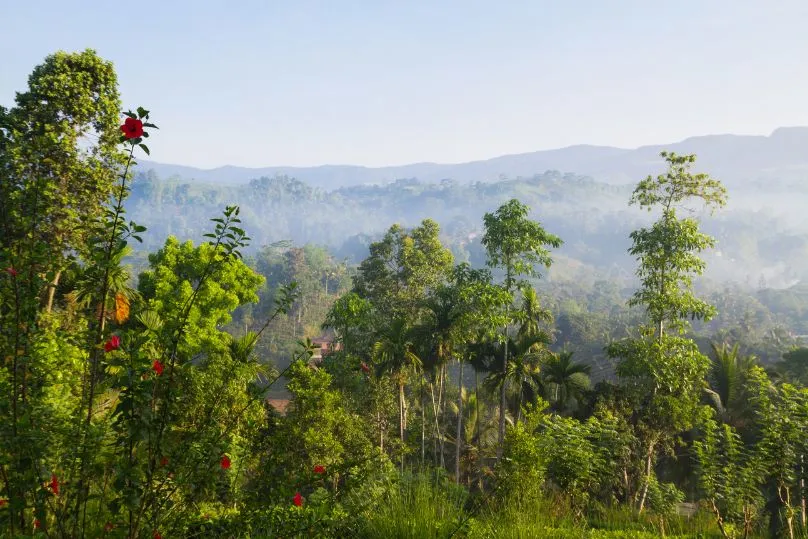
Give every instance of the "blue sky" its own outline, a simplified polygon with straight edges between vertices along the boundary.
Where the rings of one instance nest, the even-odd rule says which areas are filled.
[[[808,124],[808,1],[688,0],[669,2],[640,0],[496,1],[347,0],[185,1],[174,0],[126,2],[29,0],[6,3],[0,10],[0,103],[10,105],[33,67],[54,51],[93,48],[116,64],[125,108],[140,105],[150,109],[161,130],[150,142],[153,160],[205,167],[340,164],[386,165],[425,161],[459,162],[583,143],[628,147],[675,141],[693,135],[719,133],[768,134],[778,126]]]

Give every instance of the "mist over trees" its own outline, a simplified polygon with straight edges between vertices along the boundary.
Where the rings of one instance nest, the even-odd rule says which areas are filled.
[[[89,51],[48,55],[10,108],[0,108],[0,503],[0,529],[7,537],[320,537],[473,539],[539,537],[602,539],[804,537],[808,531],[808,346],[808,289],[804,283],[806,238],[798,215],[760,213],[749,200],[789,194],[794,205],[806,192],[785,182],[730,188],[702,168],[695,155],[660,151],[664,165],[623,186],[558,171],[487,183],[406,179],[383,185],[356,185],[325,191],[288,177],[264,177],[233,185],[200,184],[130,170],[159,130],[144,107],[122,110],[113,65]],[[769,163],[764,152],[741,163]]]

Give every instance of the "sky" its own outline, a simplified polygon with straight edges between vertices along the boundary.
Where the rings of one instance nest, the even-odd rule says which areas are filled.
[[[12,106],[15,91],[25,90],[28,73],[51,52],[92,48],[116,66],[124,108],[146,107],[161,130],[149,140],[153,160],[199,167],[348,164],[377,166],[424,162],[453,163],[580,144],[627,147],[678,141],[696,135],[728,133],[769,135],[778,126],[808,125],[808,3],[804,0],[680,0],[676,2],[637,0],[493,0],[283,0],[106,2],[99,0],[0,0],[0,105]]]

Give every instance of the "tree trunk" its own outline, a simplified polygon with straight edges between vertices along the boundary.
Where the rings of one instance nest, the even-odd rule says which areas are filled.
[[[502,371],[503,377],[500,395],[499,426],[498,431],[497,463],[502,457],[504,446],[505,423],[506,401],[508,356],[508,337],[507,324],[505,327],[505,339]]]
[[[794,539],[794,533],[793,514],[791,506],[791,496],[790,487],[786,485],[778,485],[778,495],[786,510],[786,522],[788,527],[789,537],[790,539]]]
[[[523,388],[521,382],[520,383],[518,401],[518,405],[516,415],[516,419],[515,423],[518,424],[521,420],[521,408],[523,400]]]
[[[644,507],[651,479],[651,475],[653,471],[652,467],[653,455],[653,451],[655,444],[655,440],[652,440],[649,444],[646,460],[645,480],[641,497],[638,509],[639,514],[643,512]]]
[[[716,504],[714,499],[711,499],[712,510],[715,516],[717,524],[722,535],[725,539],[729,539],[730,536],[728,534],[725,527],[723,518]]]
[[[55,273],[53,280],[48,287],[48,292],[46,306],[46,312],[50,313],[52,310],[55,294],[56,289],[59,283],[62,271],[60,270]]]
[[[463,407],[462,393],[463,387],[463,362],[460,358],[459,363],[458,403],[457,426],[456,436],[455,461],[455,472],[456,484],[460,484],[460,462],[462,439],[462,429]]]
[[[480,423],[480,413],[479,390],[479,372],[475,369],[475,420],[474,438],[475,442],[479,435]]]
[[[434,387],[432,383],[430,383],[430,391],[433,408],[434,424],[434,436],[435,464],[437,465],[440,459],[442,464],[443,459],[442,455],[438,459],[438,454],[442,448],[442,444],[439,443],[441,436],[438,407],[435,397]]]
[[[806,530],[807,518],[806,511],[807,507],[805,493],[805,478],[804,455],[800,454],[800,477],[799,486],[801,509],[801,522],[803,530]]]
[[[626,505],[629,505],[631,496],[630,480],[627,466],[623,468],[623,472],[624,490],[625,488],[624,497]]]
[[[440,373],[440,382],[438,398],[438,412],[439,416],[435,418],[438,426],[440,457],[440,465],[445,468],[445,437],[442,432],[440,426],[445,419],[445,398],[446,394],[445,390],[446,374],[446,366],[445,364],[441,366]]]
[[[424,381],[422,378],[420,385],[420,394],[421,416],[421,467],[423,470],[425,463],[425,408],[424,399],[425,401],[424,392]]]
[[[405,418],[406,411],[405,413],[404,397],[405,399],[404,390],[404,386],[403,382],[399,382],[399,409],[400,423],[399,427],[400,433],[400,438],[402,445],[402,451],[401,455],[400,460],[401,471],[403,472],[404,465],[403,448],[404,443],[405,423],[406,419]]]

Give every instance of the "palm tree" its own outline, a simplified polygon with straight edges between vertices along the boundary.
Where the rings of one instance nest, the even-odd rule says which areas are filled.
[[[422,365],[420,358],[413,351],[413,343],[410,329],[403,319],[394,319],[389,326],[385,327],[378,339],[373,346],[373,356],[381,373],[389,373],[398,387],[399,393],[399,415],[400,423],[399,427],[401,443],[404,444],[407,419],[406,415],[407,409],[405,394],[405,388],[409,374],[413,371],[419,371]]]
[[[542,324],[552,322],[553,318],[552,314],[548,309],[542,308],[536,291],[532,286],[526,286],[522,288],[522,301],[521,308],[516,315],[516,319],[520,324],[517,335],[520,336],[528,336],[537,335],[543,331]]]
[[[709,386],[704,389],[710,403],[716,410],[722,422],[738,427],[742,423],[747,410],[746,400],[743,396],[743,386],[746,374],[753,365],[757,364],[757,358],[751,355],[745,356],[740,356],[738,343],[731,347],[725,342],[719,346],[711,342],[711,366],[707,378]]]
[[[557,354],[549,355],[543,365],[543,381],[547,390],[547,398],[553,408],[559,413],[567,409],[572,399],[579,403],[582,393],[590,387],[590,375],[591,366],[573,361],[572,357],[574,353],[570,351],[563,351]]]
[[[424,357],[428,362],[432,375],[432,379],[429,383],[434,419],[435,437],[440,446],[438,452],[440,456],[441,465],[444,465],[444,437],[441,431],[439,418],[442,416],[446,366],[456,355],[456,348],[460,339],[458,335],[459,327],[464,314],[460,307],[462,302],[454,286],[440,286],[424,302],[426,321],[416,329],[420,342],[425,343],[427,350]],[[435,397],[435,385],[438,386],[437,401]],[[461,362],[461,385],[462,383],[462,360]]]
[[[540,373],[540,366],[550,353],[547,347],[550,341],[550,336],[541,330],[538,334],[530,336],[524,335],[515,339],[509,339],[508,347],[511,352],[508,359],[508,364],[504,373],[498,369],[492,372],[485,381],[485,385],[490,391],[501,390],[503,382],[513,388],[515,393],[515,400],[516,422],[521,421],[521,408],[526,394],[531,401],[531,397],[539,394],[542,386],[542,379]],[[499,353],[500,362],[503,354]]]
[[[456,482],[460,482],[461,477],[465,475],[470,479],[476,465],[487,457],[495,454],[497,434],[496,410],[492,411],[485,417],[479,417],[480,409],[477,392],[469,391],[462,387],[458,403],[450,403],[450,411],[458,417],[463,417],[462,430],[459,437],[449,437],[450,442],[454,442],[457,448],[462,450],[462,457],[463,467],[456,468]],[[507,413],[507,421],[513,423],[512,417]],[[477,472],[482,471],[478,467]]]

